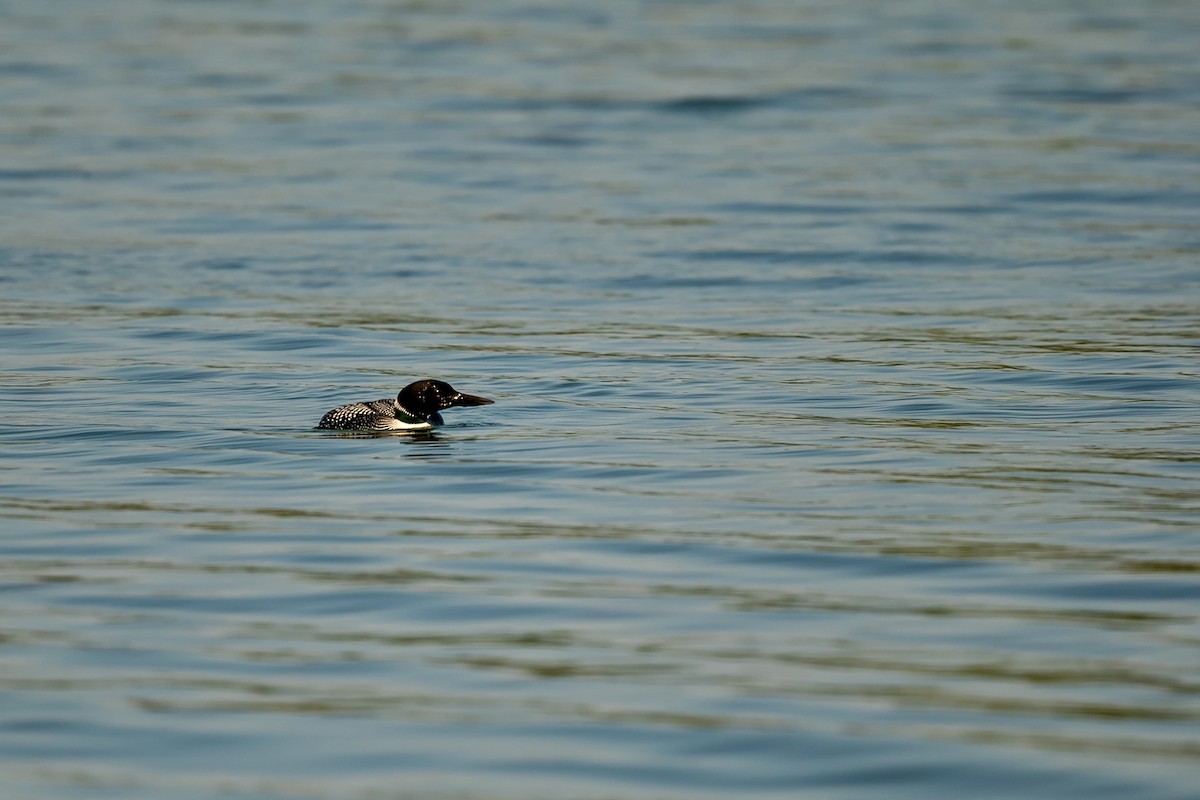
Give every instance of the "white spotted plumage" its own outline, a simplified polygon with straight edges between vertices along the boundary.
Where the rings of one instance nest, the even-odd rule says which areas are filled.
[[[326,429],[381,431],[392,430],[427,430],[435,427],[431,422],[417,420],[404,412],[395,399],[386,398],[374,401],[350,403],[327,412],[319,422],[318,427]],[[415,420],[410,422],[405,419]]]

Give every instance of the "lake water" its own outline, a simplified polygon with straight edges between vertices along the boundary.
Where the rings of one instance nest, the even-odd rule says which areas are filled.
[[[0,775],[4,799],[677,800],[697,798],[1195,798],[1200,771],[1200,4],[1185,2],[639,2],[218,2],[0,2]],[[435,434],[363,437],[311,429],[336,404],[385,397],[416,378],[437,377],[497,403],[452,411]]]

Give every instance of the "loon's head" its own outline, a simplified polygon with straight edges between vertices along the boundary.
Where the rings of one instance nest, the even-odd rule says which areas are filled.
[[[400,391],[396,400],[405,411],[424,420],[431,420],[438,416],[437,411],[457,406],[476,406],[492,404],[493,400],[487,398],[465,394],[456,390],[449,384],[442,381],[428,379],[414,382]]]

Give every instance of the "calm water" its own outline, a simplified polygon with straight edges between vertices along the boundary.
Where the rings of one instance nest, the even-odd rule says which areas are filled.
[[[69,2],[0,2],[0,756],[4,798],[471,800],[754,798],[1195,798],[1200,769],[1200,5],[1188,2],[717,2]],[[498,400],[492,407],[454,410],[434,435],[348,438],[311,429],[328,408],[387,395],[425,375]]]

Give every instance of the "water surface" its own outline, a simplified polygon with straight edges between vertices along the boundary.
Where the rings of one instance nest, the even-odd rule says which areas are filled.
[[[225,3],[127,1],[0,4],[0,770],[7,798],[448,798],[477,800],[727,798],[1194,798],[1200,720],[1198,335],[1200,10],[1166,0],[1126,11],[1105,3],[742,3]],[[451,410],[435,434],[362,438],[312,430],[323,412],[346,401],[381,398],[426,375],[498,400],[487,408]]]

